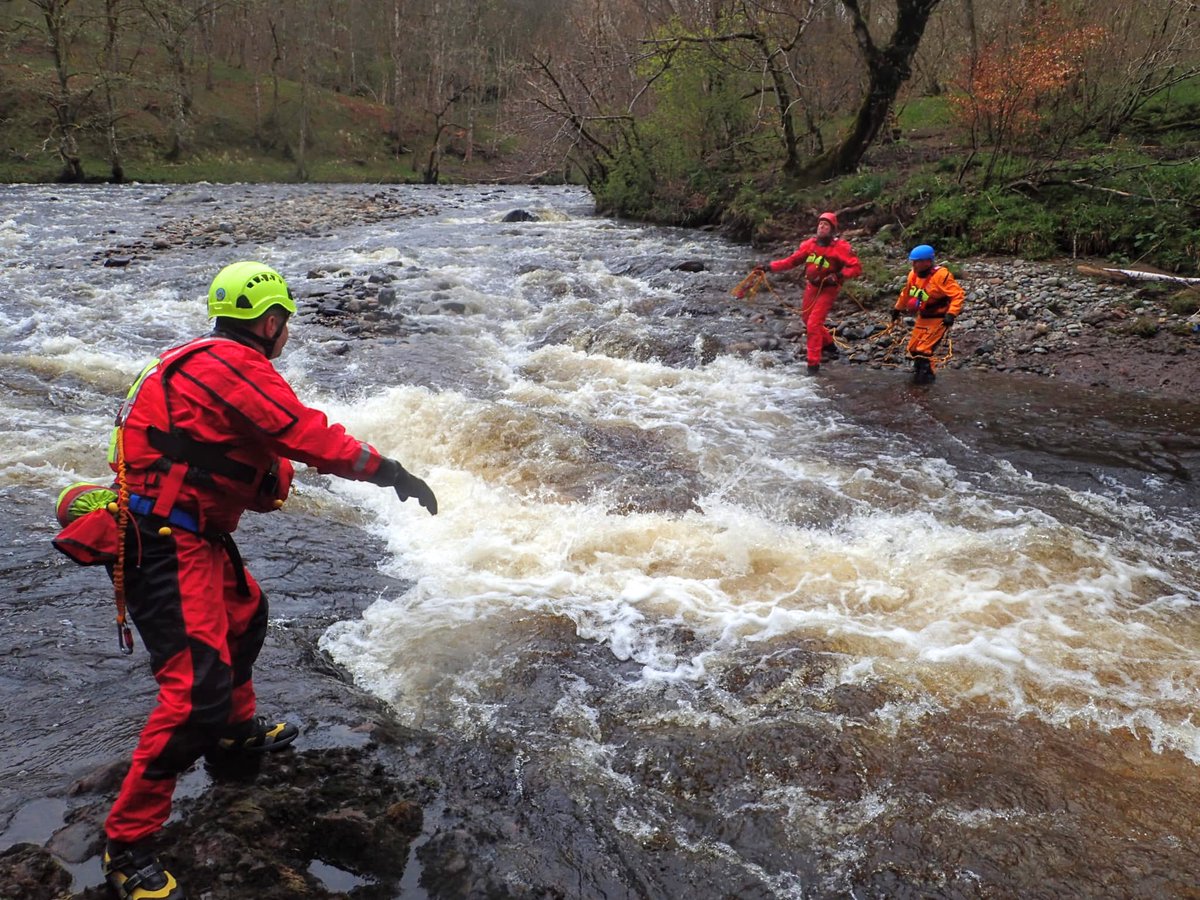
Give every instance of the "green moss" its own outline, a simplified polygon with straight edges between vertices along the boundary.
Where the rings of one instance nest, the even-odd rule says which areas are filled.
[[[1200,311],[1200,287],[1185,290],[1176,294],[1168,300],[1168,306],[1173,314],[1183,316],[1191,316]]]
[[[1159,332],[1159,323],[1155,318],[1148,316],[1139,316],[1124,329],[1130,334],[1136,336],[1146,338],[1154,337]]]

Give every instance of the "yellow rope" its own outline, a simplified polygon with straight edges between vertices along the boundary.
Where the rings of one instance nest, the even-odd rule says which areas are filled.
[[[737,299],[750,301],[764,286],[770,294],[779,297],[767,278],[765,270],[756,267],[730,292]]]
[[[895,321],[889,321],[887,328],[868,339],[874,341],[891,335],[892,339],[883,356],[882,365],[892,367],[899,367],[900,363],[894,361],[895,355],[905,336],[903,330],[898,329]]]
[[[953,356],[953,348],[952,341],[948,327],[943,337],[944,337],[946,348],[946,353],[942,356],[932,356],[926,357],[937,367],[943,367]],[[906,358],[913,359],[918,358],[909,353],[906,348]]]
[[[949,334],[949,330],[948,328],[945,337],[947,351],[945,355],[941,357],[936,357],[935,361],[939,367],[943,367],[953,356],[952,341]]]

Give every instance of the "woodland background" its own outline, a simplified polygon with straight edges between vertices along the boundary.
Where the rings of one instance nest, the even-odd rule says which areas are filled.
[[[809,228],[814,211],[833,206],[863,229],[931,232],[952,253],[1100,256],[1194,274],[1200,269],[1200,2],[1184,0],[710,0],[0,0],[0,181],[567,181],[587,184],[603,212],[666,223],[722,227],[733,237],[763,241]]]

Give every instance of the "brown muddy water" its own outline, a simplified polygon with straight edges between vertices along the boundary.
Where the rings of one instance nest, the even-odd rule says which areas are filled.
[[[581,193],[557,189],[394,189],[396,214],[370,224],[284,228],[270,243],[234,242],[151,249],[153,238],[267,208],[379,203],[359,188],[272,188],[4,189],[0,378],[6,387],[4,492],[7,584],[0,618],[11,639],[0,666],[1,849],[23,839],[45,844],[81,802],[66,793],[75,779],[128,753],[152,695],[143,657],[116,655],[102,581],[50,555],[50,504],[63,482],[100,474],[108,420],[129,379],[155,350],[204,330],[201,294],[218,264],[263,256],[290,279],[303,307],[282,366],[302,395],[431,481],[443,511],[433,520],[369,488],[306,475],[284,514],[256,519],[243,540],[247,557],[276,602],[262,695],[307,724],[300,749],[337,744],[372,697],[425,744],[391,758],[396,777],[424,784],[425,823],[403,895],[614,897],[1198,897],[1200,581],[1196,575],[1200,408],[1010,376],[952,370],[927,389],[909,385],[901,373],[832,364],[821,380],[803,379],[785,351],[738,358],[708,352],[745,328],[722,302],[749,254],[714,237],[596,219]],[[518,206],[542,219],[515,227],[499,220]],[[106,268],[94,260],[116,248],[132,263]],[[675,268],[701,258],[702,273]]]

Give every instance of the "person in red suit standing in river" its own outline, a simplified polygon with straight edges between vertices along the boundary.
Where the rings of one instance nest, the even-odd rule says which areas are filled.
[[[807,333],[807,374],[811,376],[819,374],[821,361],[837,358],[838,353],[832,334],[825,326],[825,320],[836,300],[843,282],[862,273],[862,267],[850,244],[837,236],[838,220],[833,212],[824,212],[818,218],[815,236],[805,240],[789,257],[766,262],[755,268],[778,273],[803,265],[806,282],[802,299],[801,314]]]
[[[232,536],[244,512],[277,510],[288,496],[295,459],[328,474],[394,489],[400,500],[414,499],[432,515],[438,511],[436,496],[424,481],[301,401],[273,364],[289,338],[289,320],[298,308],[282,275],[262,263],[246,260],[222,268],[209,287],[208,316],[215,321],[212,333],[167,351],[142,369],[118,415],[108,458],[118,482],[112,486],[72,484],[59,498],[59,520],[64,526],[54,545],[82,565],[107,563],[117,586],[120,629],[126,604],[145,645],[159,692],[106,823],[102,871],[118,900],[182,900],[183,890],[159,859],[153,842],[168,819],[177,778],[203,755],[215,765],[288,746],[299,733],[296,725],[258,715],[252,671],[268,630],[268,598],[244,564]],[[122,651],[132,652],[132,638],[121,633]],[[77,511],[76,504],[97,493],[101,498]]]

